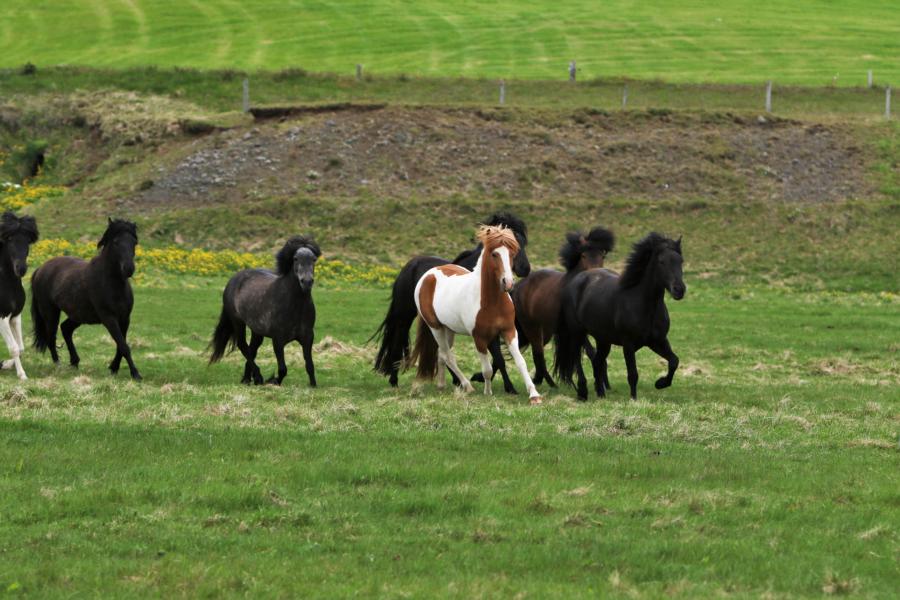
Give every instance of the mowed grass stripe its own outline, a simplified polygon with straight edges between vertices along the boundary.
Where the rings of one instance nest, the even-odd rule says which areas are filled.
[[[622,0],[600,3],[563,2],[440,3],[435,0],[413,3],[383,0],[376,2],[316,3],[303,1],[287,5],[271,0],[189,2],[132,0],[110,3],[76,0],[62,8],[48,1],[8,0],[3,7],[10,34],[0,39],[0,65],[16,66],[28,61],[38,64],[81,64],[122,67],[148,65],[254,69],[299,66],[312,71],[352,72],[355,63],[364,63],[370,72],[518,78],[564,78],[569,59],[577,59],[582,77],[613,76],[660,78],[677,82],[759,82],[771,79],[781,83],[816,84],[864,84],[866,70],[872,68],[880,82],[896,81],[900,75],[900,42],[893,27],[899,11],[889,3],[859,0],[842,3],[802,0],[791,4],[726,0],[713,6],[697,1],[686,3],[635,3]]]

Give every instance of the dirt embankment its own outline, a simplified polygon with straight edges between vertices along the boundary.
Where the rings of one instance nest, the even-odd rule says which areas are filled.
[[[338,110],[258,123],[255,127],[219,132],[193,140],[182,159],[157,169],[131,198],[138,204],[194,205],[293,195],[366,196],[389,198],[467,196],[509,198],[607,198],[770,199],[776,201],[824,202],[874,194],[866,175],[866,155],[849,128],[754,117],[653,112],[606,114],[588,110],[553,116],[504,111],[390,107],[373,110]]]

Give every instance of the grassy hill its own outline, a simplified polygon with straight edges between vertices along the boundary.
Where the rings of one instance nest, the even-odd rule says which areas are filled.
[[[356,1],[340,3],[214,0],[195,2],[137,0],[114,3],[82,0],[60,3],[50,0],[6,0],[0,22],[0,66],[15,67],[28,61],[40,65],[64,64],[121,67],[151,65],[208,68],[272,69],[298,65],[308,70],[350,73],[359,62],[372,72],[477,77],[564,78],[569,60],[577,59],[582,77],[659,78],[676,82],[761,82],[771,78],[781,83],[862,85],[870,68],[881,83],[900,82],[900,38],[896,36],[897,8],[889,2],[805,0],[790,2],[727,0],[712,5],[698,0],[677,3],[613,0],[606,2],[440,2]]]

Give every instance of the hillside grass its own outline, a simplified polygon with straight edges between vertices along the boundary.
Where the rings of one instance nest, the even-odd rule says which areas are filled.
[[[99,327],[82,327],[75,336],[83,359],[78,373],[30,350],[23,359],[31,380],[21,385],[8,370],[0,373],[0,590],[44,598],[86,595],[236,596],[325,595],[429,596],[682,597],[805,597],[833,594],[889,598],[896,588],[900,475],[896,295],[789,293],[761,285],[736,291],[690,276],[686,300],[669,304],[673,320],[671,341],[683,361],[672,388],[657,392],[651,384],[664,367],[647,349],[639,353],[639,402],[628,401],[621,352],[610,355],[611,397],[578,404],[571,389],[545,390],[545,405],[531,408],[524,397],[441,394],[430,384],[414,390],[407,374],[396,391],[369,370],[374,350],[365,343],[384,311],[387,289],[316,288],[318,314],[316,355],[320,388],[309,390],[297,348],[288,351],[289,374],[283,388],[240,386],[238,358],[207,368],[203,351],[218,312],[224,278],[165,278],[137,288],[131,340],[144,383],[109,377],[104,368],[115,349]],[[468,371],[476,368],[470,339],[458,338],[457,351]],[[259,357],[264,374],[275,366],[267,344]]]
[[[128,67],[151,65],[275,70],[296,65],[315,72],[351,73],[358,62],[374,73],[530,79],[566,79],[568,62],[576,58],[582,77],[625,77],[683,82],[759,83],[771,79],[784,83],[810,85],[858,85],[864,83],[867,69],[873,69],[879,82],[898,83],[900,68],[896,60],[900,47],[894,26],[899,12],[890,2],[802,0],[789,3],[728,0],[713,5],[697,0],[676,3],[617,0],[600,3],[568,2],[440,2],[358,1],[337,3],[215,0],[201,3],[140,0],[117,3],[77,0],[61,5],[50,0],[6,0],[0,25],[0,66],[15,67],[23,64]]]

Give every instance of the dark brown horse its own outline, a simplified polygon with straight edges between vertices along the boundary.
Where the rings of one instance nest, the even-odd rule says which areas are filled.
[[[613,232],[601,227],[594,227],[586,237],[580,232],[571,232],[566,235],[566,240],[559,252],[560,263],[566,269],[565,273],[552,269],[542,269],[534,272],[517,284],[511,293],[516,309],[516,319],[523,347],[530,344],[536,368],[534,379],[535,386],[546,380],[550,386],[556,387],[545,364],[544,347],[556,333],[559,313],[561,292],[565,284],[570,278],[584,270],[603,267],[605,258],[615,245]]]
[[[54,364],[59,362],[56,344],[56,334],[61,312],[69,317],[59,326],[69,353],[71,366],[78,367],[80,360],[73,341],[73,333],[82,324],[103,324],[116,344],[116,353],[109,366],[111,373],[116,374],[124,357],[134,380],[140,380],[141,376],[133,361],[130,348],[126,340],[134,299],[129,280],[135,272],[135,249],[138,242],[136,225],[130,221],[109,219],[106,231],[98,243],[99,254],[89,261],[74,257],[63,256],[50,259],[36,270],[32,278],[32,304],[31,309],[34,332],[34,346],[40,353],[49,349]]]

